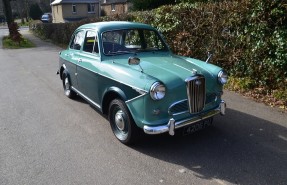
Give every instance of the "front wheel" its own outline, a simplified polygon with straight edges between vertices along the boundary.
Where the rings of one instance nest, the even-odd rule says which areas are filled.
[[[127,107],[123,101],[118,99],[114,99],[110,104],[109,109],[109,120],[111,127],[112,130],[117,139],[124,144],[128,145],[134,143],[138,140],[139,133],[139,129],[135,124],[131,115]]]

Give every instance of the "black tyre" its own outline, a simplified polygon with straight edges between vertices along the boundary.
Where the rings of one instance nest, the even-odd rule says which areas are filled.
[[[71,86],[69,78],[67,74],[65,73],[63,73],[62,80],[63,80],[63,84],[64,92],[66,96],[72,99],[76,97],[76,93],[71,89]]]
[[[109,109],[109,119],[111,127],[112,130],[117,139],[124,144],[129,145],[134,143],[138,141],[139,135],[139,129],[134,122],[132,117],[127,107],[123,101],[118,99],[114,99],[110,104]]]

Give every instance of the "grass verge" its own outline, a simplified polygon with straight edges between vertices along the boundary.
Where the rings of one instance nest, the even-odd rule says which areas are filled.
[[[22,37],[21,41],[20,42],[20,43],[13,41],[9,36],[5,36],[4,38],[3,36],[3,48],[8,49],[15,49],[30,48],[35,47],[35,46],[32,42],[27,39]]]

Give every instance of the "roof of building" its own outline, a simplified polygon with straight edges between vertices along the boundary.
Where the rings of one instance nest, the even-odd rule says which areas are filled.
[[[98,0],[56,0],[52,2],[51,5],[64,4],[75,4],[90,3],[97,3],[100,1]]]
[[[129,1],[127,0],[101,0],[102,5],[103,4],[107,4],[106,3],[108,4],[115,3],[125,3]]]

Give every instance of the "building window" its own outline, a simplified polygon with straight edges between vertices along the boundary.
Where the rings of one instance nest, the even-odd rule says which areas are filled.
[[[115,4],[111,4],[111,10],[114,11],[115,11]]]
[[[72,4],[72,11],[73,13],[77,13],[76,6],[75,4]]]
[[[88,13],[95,13],[95,4],[91,3],[86,5],[88,6]]]

